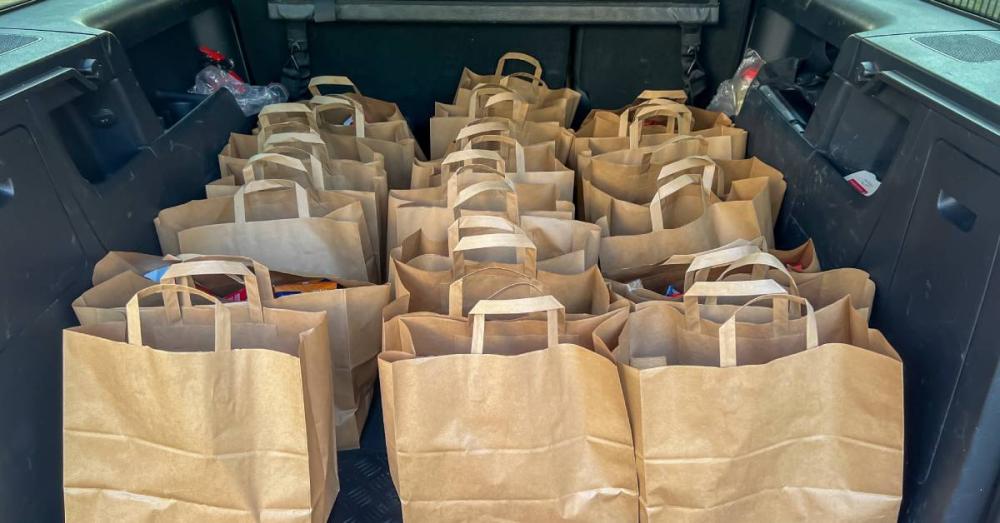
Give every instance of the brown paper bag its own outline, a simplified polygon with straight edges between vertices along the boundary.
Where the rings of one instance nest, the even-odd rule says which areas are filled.
[[[220,172],[224,176],[233,172],[239,172],[245,164],[245,160],[260,152],[257,144],[257,140],[255,136],[236,133],[231,133],[227,143],[220,152],[218,156],[218,160]]]
[[[211,296],[195,289],[172,285],[159,285],[140,291],[127,305],[127,321],[65,329],[63,343],[63,481],[66,518],[70,521],[156,520],[161,521],[260,521],[280,513],[283,521],[326,522],[339,489],[332,415],[333,394],[324,315],[264,308],[258,302],[228,309]],[[215,307],[177,307],[176,292],[197,294],[215,303]],[[165,293],[166,307],[140,311],[137,300],[152,293]]]
[[[537,260],[537,247],[514,226],[508,223],[514,233],[493,232],[503,230],[502,226],[489,223],[484,220],[501,220],[495,217],[476,216],[460,218],[450,229],[448,254],[426,252],[428,245],[417,236],[407,241],[392,259],[390,275],[395,298],[408,300],[403,312],[427,311],[441,313],[455,310],[448,305],[456,300],[447,290],[465,275],[486,267],[506,269],[494,280],[502,283],[523,285],[523,281],[534,281],[547,294],[551,294],[563,303],[570,314],[599,314],[626,304],[608,290],[596,266],[567,270],[566,261],[554,271],[545,270],[546,264]],[[477,229],[477,235],[453,239],[459,236],[456,225],[461,225],[463,221]],[[516,278],[511,275],[522,275]]]
[[[309,92],[313,95],[314,99],[309,101],[311,105],[320,105],[325,103],[324,97],[330,94],[341,94],[359,103],[363,108],[367,122],[373,123],[395,121],[405,121],[405,118],[395,103],[374,98],[363,95],[355,84],[347,76],[318,76],[310,79],[308,87]],[[336,90],[339,86],[351,89],[346,93],[324,93],[325,88]],[[408,133],[412,137],[412,132]]]
[[[413,252],[416,242],[412,239],[398,251],[400,258],[392,257],[390,274],[394,298],[413,294],[411,311],[448,311],[448,298],[447,289],[451,282],[478,268],[496,266],[509,268],[520,274],[537,275],[536,249],[533,243],[523,234],[495,233],[463,237],[447,255]],[[476,251],[489,254],[487,256],[473,256]]]
[[[793,272],[778,258],[754,245],[741,245],[701,254],[692,258],[681,256],[671,258],[667,263],[674,263],[677,268],[686,267],[681,277],[679,269],[673,272],[662,272],[652,277],[648,276],[630,283],[627,292],[621,291],[621,286],[612,286],[621,294],[638,303],[648,301],[665,301],[680,303],[684,292],[700,281],[739,281],[769,279],[776,281],[791,295],[806,298],[818,311],[832,305],[848,295],[861,317],[868,320],[875,293],[875,283],[871,281],[867,272],[851,268],[845,268],[813,273]],[[715,311],[710,318],[723,322],[735,310],[731,304],[743,304],[746,300],[729,298],[721,302],[722,306],[710,308]],[[667,295],[665,289],[674,289],[675,295]],[[685,257],[690,263],[685,264]]]
[[[483,117],[470,122],[458,132],[453,142],[449,144],[446,153],[463,149],[468,141],[477,136],[490,135],[510,136],[526,147],[544,144],[551,144],[553,148],[556,159],[563,164],[567,163],[574,137],[572,131],[552,123],[524,122],[516,122],[508,118],[498,117]],[[529,166],[531,161],[530,157],[525,160]]]
[[[628,312],[622,310],[578,321],[563,321],[561,305],[551,296],[521,300],[479,301],[468,320],[425,314],[399,316],[393,320],[399,335],[385,340],[385,348],[378,361],[390,468],[406,521],[571,521],[637,521],[636,474],[630,433],[620,385],[608,353],[593,351],[592,332],[601,323],[623,324]],[[484,321],[485,315],[534,313],[547,312],[547,320]],[[462,481],[441,481],[461,477]]]
[[[464,147],[465,150],[480,148],[495,147],[505,160],[506,172],[509,178],[517,184],[552,184],[558,188],[558,199],[572,203],[574,198],[574,185],[575,173],[556,159],[554,143],[549,142],[532,147],[532,161],[529,168],[527,149],[512,137],[500,135],[483,135],[470,138]],[[443,182],[447,181],[445,175]]]
[[[531,101],[538,99],[540,92],[549,89],[542,79],[536,80],[529,75],[522,73],[514,73],[504,77],[498,83],[481,83],[476,87],[498,87],[507,92],[515,93],[525,101],[526,109],[523,118],[528,121],[543,123],[553,123],[566,128],[565,120],[567,112],[567,99],[557,99],[540,103]],[[475,99],[473,93],[475,88],[462,91],[462,97],[453,104],[436,104],[440,112],[457,115],[463,115],[468,113],[471,102]],[[502,108],[495,108],[485,113],[494,116],[511,118],[515,109],[506,110]],[[511,84],[521,84],[522,88],[512,87]]]
[[[447,241],[438,240],[418,230],[402,241],[400,246],[390,251],[390,257],[402,262],[421,266],[450,267],[449,257],[460,239],[468,235],[499,233],[511,233],[525,236],[534,244],[537,251],[537,266],[541,270],[563,274],[577,274],[596,264],[599,250],[600,231],[594,225],[581,222],[545,217],[525,216],[521,222],[527,224],[527,230],[499,216],[483,215],[469,215],[457,218],[447,229]],[[489,249],[484,249],[468,256],[472,261],[509,260],[508,253]],[[440,261],[427,261],[430,257],[440,258]],[[392,277],[390,264],[390,282]]]
[[[381,346],[381,312],[390,300],[390,286],[336,279],[339,289],[317,291],[274,297],[271,283],[293,283],[311,279],[291,274],[271,273],[265,266],[242,257],[184,255],[186,276],[197,276],[198,287],[209,290],[218,297],[243,287],[234,288],[230,277],[212,278],[222,270],[215,266],[204,267],[207,261],[235,261],[251,267],[259,283],[259,295],[264,305],[284,309],[327,313],[331,358],[334,368],[337,438],[338,449],[357,448],[373,394],[376,371],[375,357]],[[82,325],[113,321],[125,321],[125,304],[137,291],[157,284],[122,264],[118,273],[97,284],[73,302],[73,309]],[[172,257],[164,258],[136,253],[112,252],[99,262],[105,273],[113,269],[110,265],[123,258],[145,260],[151,269],[170,265],[161,281],[169,283],[177,274],[179,260]],[[237,302],[229,305],[238,307],[244,304]]]
[[[656,294],[665,293],[669,285],[679,290],[683,288],[686,270],[695,258],[704,254],[742,246],[750,247],[743,255],[765,250],[780,260],[791,272],[812,273],[820,271],[819,261],[811,239],[798,247],[787,251],[768,249],[763,237],[759,237],[752,240],[738,239],[717,248],[697,253],[675,255],[661,262],[635,266],[616,272],[611,282],[615,291],[637,303],[651,299],[658,299]],[[649,299],[647,289],[653,291],[654,296]],[[643,299],[637,299],[639,294],[648,295]]]
[[[745,256],[728,264],[714,281],[743,281],[748,279],[755,280],[770,278],[782,284],[791,295],[805,298],[818,310],[834,304],[846,296],[850,297],[852,305],[856,308],[859,316],[867,321],[873,304],[876,287],[866,271],[853,268],[841,268],[811,273],[789,271],[786,265],[773,255],[765,252],[757,252]]]
[[[459,217],[449,226],[447,248],[439,247],[425,237],[422,241],[433,246],[427,252],[432,252],[446,256],[454,250],[459,240],[466,235],[506,232],[524,235],[533,243],[536,252],[538,270],[563,274],[577,274],[597,264],[599,251],[600,231],[595,225],[582,222],[544,216],[521,216],[521,226],[513,224],[506,219],[498,216],[480,215]],[[496,253],[486,250],[469,258],[475,260],[488,259],[498,259]]]
[[[298,184],[312,193],[329,191],[356,199],[361,203],[367,227],[368,240],[377,258],[381,261],[382,257],[380,248],[384,237],[382,225],[386,204],[379,200],[380,195],[388,195],[384,176],[369,179],[366,185],[363,176],[368,170],[359,165],[352,173],[361,175],[352,180],[326,175],[320,160],[309,153],[297,149],[273,148],[308,157],[309,162],[303,162],[299,159],[271,152],[258,154],[249,159],[240,177],[223,177],[206,185],[206,194],[208,198],[221,197],[231,198],[235,196],[240,187],[255,180],[289,180]],[[348,190],[341,188],[333,190],[337,185],[348,185],[348,183],[338,184],[339,181],[350,181],[362,186],[371,187],[366,190]],[[311,168],[305,168],[306,163],[313,164]],[[261,166],[271,167],[266,170],[260,170]],[[379,174],[378,170],[370,174]]]
[[[701,252],[716,248],[738,239],[751,240],[762,236],[769,241],[773,233],[770,221],[770,204],[766,178],[757,178],[737,181],[732,184],[732,192],[726,201],[709,205],[709,199],[696,176],[685,174],[676,178],[662,187],[656,195],[664,205],[687,206],[700,203],[703,210],[700,215],[691,221],[682,224],[663,222],[663,214],[651,211],[652,232],[646,234],[606,237],[601,239],[600,252],[600,262],[603,272],[612,279],[622,281],[622,273],[629,273],[632,269],[661,263],[674,255]],[[694,196],[683,190],[689,186],[696,186],[699,196]],[[766,217],[766,221],[761,223],[762,217]]]
[[[338,450],[358,448],[373,395],[377,370],[375,359],[381,347],[381,311],[389,302],[390,289],[388,284],[379,285],[336,279],[339,289],[326,290],[279,296],[274,295],[272,283],[293,283],[309,279],[294,275],[271,273],[264,265],[242,258],[242,263],[250,263],[259,285],[261,300],[267,306],[295,311],[326,312],[330,358],[332,362],[335,406],[335,419]],[[165,280],[182,275],[191,276],[220,274],[212,261],[213,257],[193,257],[187,262],[171,266],[164,276]]]
[[[716,159],[744,159],[746,153],[747,131],[735,127],[719,126],[699,127],[699,120],[705,120],[702,110],[681,105],[669,100],[652,100],[618,111],[604,111],[598,112],[590,123],[586,122],[577,134],[570,157],[570,167],[579,167],[579,156],[588,150],[595,155],[632,148],[655,146],[680,136],[695,136],[704,140],[705,148],[704,154]],[[616,118],[618,126],[617,131],[613,131]],[[597,136],[587,136],[592,133],[601,133]]]
[[[721,325],[690,317],[669,304],[651,303],[639,306],[620,337],[616,353],[633,431],[640,488],[641,521],[894,521],[898,515],[902,490],[903,456],[903,385],[901,360],[879,331],[869,328],[845,297],[838,305],[814,313],[810,305],[804,318],[787,320],[788,302],[809,303],[800,298],[776,296],[774,324],[737,323],[733,317]]]
[[[528,106],[523,98],[503,87],[495,85],[477,85],[472,90],[468,104],[459,106],[439,103],[435,102],[435,112],[429,121],[430,127],[431,159],[442,158],[448,149],[453,149],[452,144],[457,141],[460,131],[464,128],[477,122],[479,118],[486,117],[503,118],[488,114],[491,106],[490,102],[495,96],[504,95],[505,99],[510,100],[512,107],[511,112],[505,119],[515,123],[525,122]]]
[[[450,284],[449,291],[448,315],[465,318],[477,301],[476,296],[484,296],[477,299],[508,299],[546,295],[551,295],[564,305],[568,319],[582,319],[588,316],[599,315],[618,309],[627,309],[630,305],[628,301],[611,290],[595,266],[582,273],[569,275],[538,271],[534,278],[507,268],[487,267],[470,272]],[[489,288],[492,292],[488,294],[481,290],[477,293],[469,293],[469,287],[478,284],[480,289]],[[486,286],[481,281],[485,275],[493,278]],[[524,292],[526,296],[512,296],[511,292]]]
[[[120,251],[109,251],[104,257],[95,264],[92,279],[92,285],[96,286],[123,272],[129,271],[141,276],[151,271],[167,265],[162,256],[134,252]]]
[[[522,98],[501,88],[484,86],[475,88],[477,100],[486,96],[483,111],[510,103],[513,107],[511,117],[484,116],[479,109],[479,104],[470,104],[468,109],[450,109],[446,106],[436,105],[436,114],[430,119],[431,135],[431,158],[442,158],[447,152],[460,149],[455,142],[483,133],[497,133],[496,124],[505,125],[507,134],[525,146],[551,141],[555,142],[556,155],[561,162],[566,163],[573,142],[573,132],[554,122],[534,122],[526,120],[524,114],[525,106]]]
[[[327,190],[372,192],[375,200],[378,219],[377,226],[380,236],[377,241],[380,253],[385,240],[388,192],[388,179],[384,166],[384,157],[363,144],[357,144],[354,158],[330,158],[325,144],[318,134],[305,135],[297,134],[279,134],[270,137],[264,147],[265,151],[284,155],[299,159],[311,174],[321,171],[323,179],[323,188]]]
[[[471,91],[480,84],[499,84],[525,97],[533,105],[527,115],[534,121],[553,121],[566,128],[572,125],[582,94],[570,88],[552,89],[542,80],[542,68],[540,62],[532,56],[517,52],[507,52],[498,60],[496,69],[493,74],[480,75],[464,67],[453,103],[457,105],[466,105],[471,97]],[[533,68],[531,73],[517,72],[505,75],[505,69],[508,61],[521,61]]]
[[[318,190],[323,190],[323,174],[322,166],[317,170],[307,168],[300,159],[271,152],[257,154],[246,160],[239,174],[235,175],[223,173],[222,177],[205,185],[207,198],[222,197],[232,197],[241,185],[253,180],[276,179],[291,180],[307,189]]]
[[[366,124],[363,106],[349,98],[329,96],[323,98],[327,103],[314,107],[317,128],[327,145],[331,158],[356,158],[359,144],[379,153],[383,156],[390,187],[401,189],[410,187],[409,177],[411,167],[416,159],[425,159],[410,131],[405,120],[398,120]],[[345,112],[351,120],[351,125],[342,125],[346,121]]]
[[[471,214],[492,214],[502,216],[513,223],[519,223],[519,216],[531,207],[556,207],[554,187],[523,186],[520,192],[500,173],[492,172],[481,166],[475,166],[476,171],[467,171],[463,166],[462,173],[451,178],[447,187],[443,187],[402,191],[391,191],[388,206],[389,251],[399,246],[401,241],[421,229],[427,238],[437,241],[446,241],[448,226],[459,216]],[[523,200],[519,197],[528,196]]]
[[[783,200],[786,184],[780,172],[755,158],[747,160],[716,161],[704,156],[692,156],[664,166],[657,177],[656,183],[658,187],[675,178],[678,174],[695,172],[701,174],[704,186],[715,190],[718,196],[728,198],[746,192],[733,184],[740,185],[742,180],[761,178],[767,179],[770,209],[761,208],[759,220],[762,224],[775,223]],[[612,235],[641,234],[651,231],[650,211],[653,207],[619,199],[607,194],[592,185],[588,189],[594,204],[592,214],[600,217],[596,221],[606,233]],[[682,222],[694,217],[679,216],[680,209],[670,208],[664,210],[674,214],[673,220]],[[715,195],[709,195],[711,201]]]
[[[570,165],[575,168],[577,155],[582,151],[589,148],[589,139],[594,138],[627,138],[629,124],[633,115],[629,112],[634,110],[634,106],[628,106],[614,110],[602,109],[593,109],[582,122],[579,128],[575,133],[573,151],[570,156]],[[668,91],[653,99],[657,104],[667,104],[674,103],[681,105],[687,100],[686,94],[682,91]],[[678,122],[671,122],[669,115],[665,126],[648,126],[642,130],[654,133],[667,133],[667,127],[672,125],[675,130]],[[685,111],[690,115],[690,110]]]
[[[780,260],[791,270],[795,272],[808,273],[818,272],[822,269],[812,239],[808,240],[796,248],[787,251],[772,249],[768,251]]]
[[[636,234],[644,234],[652,231],[654,214],[659,214],[663,223],[685,223],[697,217],[702,210],[700,205],[677,205],[663,206],[664,200],[661,192],[666,190],[665,185],[684,173],[697,175],[701,181],[707,203],[711,205],[721,201],[713,189],[713,185],[723,185],[724,174],[714,161],[704,156],[692,156],[668,164],[662,168],[650,187],[645,187],[646,183],[635,181],[628,197],[642,200],[641,192],[652,189],[650,196],[641,203],[635,203],[626,199],[621,199],[600,189],[592,184],[587,184],[588,205],[595,222],[606,236],[618,236]],[[695,186],[688,186],[681,190],[695,196],[703,189]],[[640,178],[637,176],[629,176],[628,178]]]
[[[491,173],[498,179],[509,181],[518,194],[519,206],[523,211],[551,211],[564,212],[571,216],[575,209],[572,198],[564,199],[567,188],[572,194],[572,184],[571,177],[556,173],[551,176],[541,173],[529,173],[525,171],[522,154],[520,163],[512,171],[508,170],[510,164],[496,151],[470,148],[450,153],[440,162],[440,179],[445,187],[451,178],[460,173],[471,173],[472,179],[483,178],[482,174],[478,176],[472,173]],[[471,182],[461,182],[460,188],[466,185]],[[503,139],[510,139],[505,137],[495,137]],[[490,179],[495,177],[485,176]]]
[[[362,281],[378,281],[379,265],[375,250],[370,241],[369,230],[361,202],[356,198],[330,191],[308,194],[298,185],[286,180],[254,181],[241,187],[232,199],[215,198],[193,201],[183,205],[162,210],[154,222],[163,252],[167,254],[193,253],[246,256],[258,260],[277,271],[321,278],[343,278]]]
[[[690,136],[671,139],[661,145],[632,149],[626,149],[604,153],[594,156],[588,150],[580,157],[579,171],[583,189],[584,205],[589,221],[595,222],[610,205],[609,200],[613,198],[640,204],[648,202],[657,188],[659,175],[665,167],[693,157],[709,159],[714,166],[715,162],[705,154],[706,148],[703,140]],[[678,171],[683,173],[703,165],[691,165]]]

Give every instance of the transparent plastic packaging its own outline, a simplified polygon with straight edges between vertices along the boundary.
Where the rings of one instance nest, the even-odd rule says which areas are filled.
[[[216,65],[211,65],[202,69],[196,76],[194,86],[188,91],[192,93],[209,95],[224,87],[231,91],[244,114],[248,116],[257,114],[264,106],[287,101],[289,96],[287,89],[279,83],[272,83],[265,86],[250,85],[237,79]]]
[[[756,79],[758,73],[765,62],[761,56],[753,49],[747,49],[741,62],[734,76],[730,79],[724,80],[720,85],[716,94],[708,106],[708,110],[721,112],[731,116],[738,114],[747,92]]]

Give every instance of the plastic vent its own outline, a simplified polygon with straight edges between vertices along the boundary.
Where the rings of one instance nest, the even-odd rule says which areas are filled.
[[[26,36],[4,33],[0,33],[0,54],[2,54],[29,44],[40,39],[37,37]]]
[[[971,63],[980,63],[1000,60],[1000,43],[982,36],[967,34],[952,34],[948,35],[939,35],[915,37],[915,41],[934,50],[960,61]]]

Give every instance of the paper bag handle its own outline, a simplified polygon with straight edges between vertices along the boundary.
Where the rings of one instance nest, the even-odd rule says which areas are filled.
[[[325,103],[317,106],[313,109],[314,119],[318,126],[322,121],[321,114],[329,111],[347,109],[351,110],[353,121],[352,125],[355,130],[355,137],[362,138],[366,137],[365,122],[365,115],[364,110],[361,104],[352,99],[342,95],[329,95],[323,97]]]
[[[542,67],[539,61],[532,56],[521,52],[507,52],[501,56],[497,63],[494,76],[499,77],[504,76],[503,72],[508,61],[518,61],[523,62],[529,65],[533,68],[532,77],[540,80],[542,75]]]
[[[315,150],[319,147],[327,148],[325,143],[320,135],[311,129],[310,130],[301,132],[287,132],[275,133],[268,136],[262,147],[285,145],[307,145]]]
[[[174,284],[156,284],[138,291],[126,304],[126,316],[127,340],[130,345],[142,346],[141,320],[139,308],[139,300],[149,295],[171,293],[191,293],[206,299],[214,304],[214,351],[219,352],[226,352],[231,350],[231,332],[230,313],[219,299],[209,294],[197,289]],[[180,309],[176,308],[176,318],[169,318],[174,321],[180,321]],[[172,313],[168,310],[168,318]]]
[[[455,141],[461,148],[464,148],[467,140],[475,136],[497,134],[508,135],[513,131],[512,126],[509,121],[488,121],[479,123],[470,124],[463,127],[456,136]]]
[[[448,206],[453,209],[455,218],[461,217],[461,210],[463,205],[476,196],[488,192],[500,192],[505,194],[505,199],[507,219],[514,223],[519,222],[519,211],[516,191],[510,182],[505,180],[489,181],[482,182],[471,185],[459,191],[455,191],[457,187],[458,178],[449,179],[448,198]]]
[[[326,171],[323,161],[312,152],[289,145],[277,145],[275,146],[268,146],[267,152],[286,156],[298,160],[303,163],[306,167],[307,174],[311,184],[311,188],[315,190],[325,190],[325,175]],[[299,156],[305,157],[308,163],[301,158]]]
[[[709,144],[705,137],[697,135],[679,135],[667,139],[663,142],[652,148],[641,148],[642,154],[641,162],[643,169],[647,169],[652,162],[656,159],[660,163],[668,163],[683,157],[703,155],[707,154]],[[669,151],[672,153],[667,161],[658,160]],[[679,155],[674,150],[679,146],[684,146]],[[695,145],[698,147],[694,151],[690,151],[689,145]]]
[[[682,105],[681,102],[677,102],[668,98],[652,98],[632,105],[625,108],[619,115],[619,124],[618,137],[626,137],[628,132],[628,126],[637,111],[647,107],[656,106]]]
[[[254,272],[250,271],[244,263],[233,261],[211,260],[198,259],[170,265],[161,278],[161,282],[169,284],[180,284],[190,288],[194,288],[194,284],[191,278],[195,276],[218,275],[234,275],[242,277],[247,296],[246,305],[250,313],[251,320],[256,323],[264,323],[263,313],[259,282]],[[165,306],[176,306],[176,293],[164,294]],[[182,293],[183,306],[191,306],[190,293]]]
[[[453,177],[461,179],[462,175],[469,174],[482,173],[495,175],[496,178],[501,181],[509,180],[507,173],[492,166],[481,164],[462,165],[453,173],[442,173],[443,176],[447,176],[442,181],[446,183]]]
[[[240,224],[246,223],[245,196],[254,192],[279,189],[293,189],[295,194],[297,215],[298,218],[308,218],[310,215],[308,196],[305,190],[298,184],[291,180],[282,180],[263,180],[253,181],[241,186],[233,198],[234,206],[234,215],[235,223]]]
[[[442,173],[450,172],[451,166],[455,164],[470,165],[476,160],[483,160],[492,162],[500,172],[506,172],[506,162],[497,152],[493,151],[478,149],[466,149],[456,151],[449,154],[441,161],[441,169]]]
[[[361,95],[360,91],[354,83],[346,76],[325,75],[311,78],[308,84],[308,89],[311,94],[315,96],[323,96],[320,88],[323,86],[329,86],[348,87],[352,89],[354,93]]]
[[[275,117],[281,116],[292,117],[303,117],[310,126],[315,126],[315,121],[313,118],[313,113],[307,105],[300,103],[279,103],[264,106],[259,113],[258,118],[261,128],[267,127],[280,122],[272,121]]]
[[[489,108],[509,101],[512,105],[511,120],[517,123],[522,123],[526,121],[529,106],[525,100],[519,94],[512,92],[501,92],[490,97],[484,105],[484,108]]]
[[[244,184],[250,182],[257,180],[257,169],[264,165],[270,164],[289,168],[308,176],[306,168],[300,160],[287,156],[271,152],[265,152],[253,155],[247,160],[246,164],[242,170]]]
[[[181,262],[208,261],[221,261],[234,262],[242,264],[246,267],[252,267],[254,275],[258,282],[259,294],[263,305],[273,300],[272,279],[271,281],[269,268],[263,264],[249,257],[236,255],[215,255],[189,254],[170,255],[164,258]]]
[[[746,244],[707,252],[696,255],[689,263],[685,273],[684,289],[688,289],[696,282],[708,280],[709,271],[714,268],[727,267],[735,262],[760,251],[756,245]],[[762,277],[750,279],[764,279]]]
[[[257,138],[258,150],[263,150],[269,140],[275,136],[289,134],[313,134],[315,131],[312,125],[296,121],[283,121],[275,124],[260,128],[257,134]]]
[[[719,330],[719,345],[720,367],[733,367],[737,365],[737,353],[736,318],[740,312],[755,303],[762,300],[771,299],[775,310],[783,310],[787,313],[788,305],[792,303],[806,306],[806,350],[813,349],[819,345],[818,327],[814,309],[807,299],[796,296],[791,296],[781,293],[755,297],[736,310],[732,316],[723,323]]]
[[[501,288],[492,293],[487,299],[494,299],[507,290],[514,287],[522,285],[528,285],[539,291],[539,294],[544,294],[544,290],[541,283],[527,275],[521,272],[505,267],[483,267],[475,270],[453,281],[449,286],[449,294],[448,315],[455,317],[462,317],[464,305],[464,281],[486,272],[508,272],[514,277],[522,279],[523,281],[512,283]]]
[[[787,291],[779,284],[772,280],[767,279],[763,280],[737,281],[695,282],[690,289],[685,289],[683,300],[683,305],[687,330],[694,331],[700,330],[700,321],[699,298],[738,297],[754,297],[766,295],[787,295]],[[787,325],[788,315],[788,308],[775,307],[773,311],[775,323]]]
[[[490,215],[468,215],[458,217],[448,228],[447,232],[448,240],[448,247],[449,251],[453,250],[462,237],[460,232],[464,229],[485,228],[500,230],[507,233],[524,234],[522,230],[516,225],[502,217]]]
[[[684,104],[687,100],[687,95],[685,91],[681,90],[656,90],[651,89],[647,90],[643,90],[637,97],[637,99],[650,101],[655,100],[661,100],[670,101]]]
[[[479,119],[480,101],[485,96],[487,102],[493,96],[498,94],[511,92],[508,88],[495,84],[484,83],[477,85],[472,89],[469,104],[467,116],[474,120]],[[485,113],[486,102],[483,102],[483,108]]]
[[[526,72],[515,72],[500,78],[499,85],[510,88],[510,80],[513,78],[523,79],[528,81],[531,92],[531,96],[533,100],[536,100],[543,90],[547,90],[548,86],[542,79]]]
[[[550,295],[536,297],[507,300],[481,300],[470,310],[469,317],[472,322],[472,333],[471,354],[483,354],[485,330],[485,316],[492,315],[527,314],[538,312],[547,312],[547,347],[553,347],[559,344],[559,332],[564,329],[565,315],[565,308],[560,302]]]
[[[635,149],[639,147],[645,120],[656,117],[663,116],[668,117],[666,130],[669,135],[677,133],[683,135],[690,133],[691,123],[691,114],[689,109],[679,104],[672,104],[668,105],[642,106],[637,108],[635,115],[624,134],[629,137],[629,149]],[[627,112],[623,114],[619,122],[619,134],[623,133],[621,126],[626,123]]]
[[[783,275],[788,283],[789,293],[794,296],[801,296],[797,284],[791,273],[788,271],[787,266],[770,253],[764,252],[755,252],[733,262],[718,278],[720,282],[735,271],[748,266],[752,267],[751,279],[763,279],[768,278],[767,273],[770,269],[776,270]]]
[[[659,100],[632,107],[621,114],[619,118],[619,137],[629,137],[629,148],[634,149],[639,146],[645,120],[662,116],[668,117],[666,128],[667,134],[675,134],[686,135],[690,133],[692,116],[689,109],[685,105],[667,101]]]
[[[475,150],[473,146],[483,143],[494,143],[506,146],[514,151],[515,163],[515,172],[519,175],[523,175],[526,171],[526,165],[524,149],[520,142],[510,136],[498,135],[480,135],[472,138],[466,143],[463,149],[468,150]]]
[[[670,196],[691,185],[701,185],[696,179],[696,175],[689,175],[685,174],[677,177],[657,189],[649,205],[649,210],[652,230],[655,231],[663,230],[665,227],[663,219],[664,204]],[[707,210],[709,203],[705,193],[707,192],[703,187],[699,187],[699,193],[701,197],[702,211]]]
[[[718,195],[723,196],[725,185],[724,173],[721,168],[714,160],[707,156],[699,155],[687,157],[670,163],[662,167],[657,177],[657,184],[661,184],[668,181],[679,173],[689,170],[701,168],[701,178],[703,186],[708,190],[712,190]]]
[[[537,250],[535,245],[526,235],[509,233],[496,233],[464,237],[460,240],[452,251],[453,277],[458,278],[465,274],[465,253],[471,251],[499,247],[507,247],[515,249],[524,267],[523,273],[534,277],[537,273]]]

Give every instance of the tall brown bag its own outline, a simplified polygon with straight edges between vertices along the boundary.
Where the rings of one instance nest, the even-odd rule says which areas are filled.
[[[183,256],[183,264],[180,260],[144,255],[149,257],[151,268],[169,266],[161,280],[168,283],[181,268],[190,276],[198,276],[197,285],[219,295],[234,291],[233,282],[229,277],[211,278],[220,274],[220,266],[204,262],[222,261],[237,262],[251,267],[259,285],[258,295],[265,306],[297,311],[326,312],[329,344],[334,377],[337,436],[338,449],[358,448],[361,434],[372,398],[377,370],[375,359],[381,346],[381,312],[390,301],[390,288],[388,284],[381,285],[337,279],[338,289],[305,292],[275,297],[271,283],[289,284],[311,279],[283,273],[271,274],[267,267],[250,259],[232,256]],[[123,265],[118,273],[92,287],[73,302],[73,308],[81,325],[124,320],[126,304],[136,292],[156,284]],[[105,266],[121,255],[135,260],[138,253],[109,253]],[[243,303],[233,303],[228,306],[241,307]]]
[[[896,521],[901,500],[903,463],[903,385],[901,360],[883,336],[856,313],[847,298],[817,313],[801,298],[772,294],[774,321],[762,324],[737,322],[735,315],[721,325],[699,318],[696,297],[781,292],[775,283],[764,280],[752,282],[698,283],[689,291],[687,313],[664,303],[642,304],[631,316],[615,350],[634,435],[640,487],[641,521]],[[788,319],[788,302],[806,305],[806,316],[795,320]]]
[[[621,326],[628,313],[624,310],[577,321],[563,321],[561,304],[549,296],[519,300],[481,301],[470,311],[470,320],[425,314],[397,316],[399,336],[385,339],[385,349],[378,359],[390,470],[401,501],[404,519],[413,522],[517,521],[524,522],[587,521],[637,521],[636,472],[624,399],[610,353],[593,350],[592,331],[604,322]],[[547,320],[485,321],[485,315],[534,313],[546,312]]]
[[[63,343],[63,482],[66,521],[261,521],[276,518],[291,522],[326,522],[339,489],[333,425],[333,394],[324,315],[264,308],[256,298],[245,307],[224,307],[217,299],[195,289],[174,285],[158,285],[138,292],[127,306],[127,321],[65,329]],[[214,307],[178,307],[176,293],[195,294],[214,302]],[[163,293],[167,307],[139,311],[138,299],[153,293]]]

